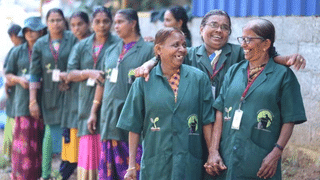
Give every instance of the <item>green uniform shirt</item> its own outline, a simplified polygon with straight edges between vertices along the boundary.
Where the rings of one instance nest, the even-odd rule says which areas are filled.
[[[167,80],[163,75],[160,65],[157,65],[155,69],[151,71],[149,81],[145,82],[143,78],[137,79],[130,91],[119,120],[117,127],[130,131],[141,134],[143,141],[143,154],[141,164],[140,179],[175,180],[183,179],[190,180],[200,180],[202,175],[202,167],[204,162],[202,158],[202,148],[207,148],[201,145],[204,140],[203,135],[202,126],[214,122],[214,111],[212,107],[213,99],[211,91],[210,82],[206,74],[195,68],[187,65],[182,65],[180,69],[180,80],[176,104],[173,91]],[[157,118],[159,120],[153,124],[151,121]],[[154,132],[154,127],[161,128]]]
[[[249,90],[241,107],[243,114],[240,126],[240,130],[231,129],[234,113],[239,107],[240,99],[247,85],[247,73],[248,61],[243,61],[231,67],[225,77],[219,96],[215,102],[214,107],[223,113],[224,120],[221,140],[220,145],[220,153],[228,169],[217,179],[259,179],[256,174],[261,166],[263,160],[272,150],[279,137],[282,125],[285,123],[293,122],[296,124],[306,121],[306,117],[300,90],[300,86],[294,74],[290,68],[276,64],[271,57],[268,63],[262,72],[254,82]],[[281,179],[281,160],[279,160],[276,175],[271,179]]]
[[[146,61],[150,59],[154,56],[153,51],[153,44],[148,42],[144,42],[143,38],[140,38],[138,42],[124,55],[123,59],[119,65],[118,70],[117,83],[112,83],[108,77],[106,78],[105,83],[101,109],[100,130],[101,137],[104,141],[110,139],[128,141],[128,132],[120,129],[116,127],[121,111],[131,86],[133,82],[129,82],[130,78],[128,78],[129,71],[134,69],[142,65]],[[123,45],[123,41],[120,42],[111,47],[106,50],[103,69],[107,74],[111,74],[114,68],[116,68],[120,53],[121,53]]]
[[[13,86],[8,88],[8,92],[9,96],[6,99],[6,115],[11,118],[15,117],[15,111],[14,102],[15,86]],[[9,59],[10,55],[14,49],[16,47],[12,47],[8,53],[5,59],[4,64],[4,69],[6,69]]]
[[[87,120],[89,119],[90,113],[94,98],[95,90],[96,86],[92,87],[93,86],[87,86],[87,80],[79,82],[79,91],[78,100],[72,99],[72,101],[78,101],[78,114],[76,117],[78,118],[78,136],[81,136],[90,134],[87,127]],[[81,41],[75,46],[70,55],[68,63],[68,71],[90,69],[94,69],[94,65],[92,48],[94,40],[95,35],[94,34],[89,37]],[[110,33],[106,42],[100,52],[95,69],[102,70],[104,54],[107,48],[119,41],[118,37],[113,35]],[[97,127],[98,125],[100,123],[97,123]]]
[[[40,82],[40,78],[42,78],[42,114],[44,119],[44,123],[50,125],[60,124],[63,111],[64,108],[71,108],[63,106],[65,93],[60,91],[58,87],[59,82],[52,82],[52,72],[48,72],[48,70],[53,70],[55,67],[55,62],[54,57],[51,52],[49,44],[50,43],[49,34],[48,34],[38,39],[33,48],[32,60],[30,68],[31,79],[29,80],[32,82]],[[73,46],[77,42],[77,38],[69,31],[64,31],[61,41],[59,49],[59,54],[58,58],[57,67],[61,72],[65,72],[67,69],[67,64],[69,55]]]
[[[13,74],[17,76],[24,76],[28,75],[29,71],[29,65],[30,67],[29,58],[28,47],[27,43],[23,43],[23,44],[17,47],[13,50],[8,58],[8,61],[6,69],[6,74]],[[24,89],[20,84],[16,84],[15,87],[14,102],[15,116],[28,116],[30,115],[29,110],[29,89]]]

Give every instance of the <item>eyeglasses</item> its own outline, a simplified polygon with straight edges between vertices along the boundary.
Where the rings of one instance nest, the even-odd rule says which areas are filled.
[[[220,28],[218,27],[220,27],[222,31],[229,32],[230,31],[230,27],[229,26],[224,24],[220,25],[219,24],[215,22],[213,22],[205,24],[216,30]]]
[[[238,42],[241,44],[243,43],[250,44],[250,42],[254,39],[261,39],[263,42],[265,39],[261,37],[237,37]]]

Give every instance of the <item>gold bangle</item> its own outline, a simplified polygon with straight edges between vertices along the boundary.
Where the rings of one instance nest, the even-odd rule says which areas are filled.
[[[127,172],[133,170],[137,169],[134,167],[130,167],[132,168],[129,168],[126,170]]]
[[[101,103],[97,100],[94,100],[93,103],[95,104],[99,104]]]
[[[30,107],[36,103],[38,102],[35,100],[33,101],[29,104],[29,108]]]

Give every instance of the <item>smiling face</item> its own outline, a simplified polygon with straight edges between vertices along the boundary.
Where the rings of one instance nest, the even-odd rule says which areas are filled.
[[[223,46],[227,44],[229,36],[230,31],[229,21],[227,17],[222,15],[213,15],[208,18],[206,25],[200,27],[200,33],[207,49],[207,51],[211,51],[220,50]],[[218,26],[218,28],[211,27],[213,26],[211,25]],[[229,30],[226,30],[227,27]]]
[[[75,36],[79,39],[83,39],[86,35],[89,30],[89,24],[84,21],[81,17],[76,16],[76,17],[71,18],[70,23],[71,30]]]
[[[250,43],[245,43],[244,41],[241,45],[241,46],[244,50],[245,58],[246,59],[251,62],[259,61],[267,56],[268,56],[268,49],[270,46],[270,41],[269,39],[263,40],[264,39],[259,39],[259,36],[251,30],[250,26],[248,26],[243,29],[242,37],[255,38],[250,40]]]
[[[134,27],[135,28],[136,21],[130,21],[125,18],[125,16],[119,13],[118,12],[115,16],[114,20],[115,26],[115,30],[119,37],[123,39],[124,39],[131,36],[131,35],[135,33]]]
[[[161,44],[157,44],[155,48],[156,50],[156,54],[160,55],[161,61],[161,63],[167,66],[169,66],[176,69],[180,67],[184,60],[185,55],[186,57],[187,52],[186,48],[186,44],[184,35],[178,32],[172,32],[172,34]]]
[[[103,36],[107,35],[110,30],[111,26],[111,21],[105,12],[100,12],[93,18],[92,23],[92,27],[97,36]]]
[[[47,22],[48,28],[50,32],[51,33],[58,34],[65,30],[65,22],[63,17],[57,12],[52,12],[48,17]]]
[[[30,30],[32,29],[26,28],[24,32],[26,41],[29,43],[35,43],[36,41],[41,35],[39,31],[34,31]]]
[[[168,10],[167,10],[164,15],[164,26],[167,27],[177,27],[175,28],[181,29],[183,21],[181,20],[177,21],[174,17],[172,13]]]

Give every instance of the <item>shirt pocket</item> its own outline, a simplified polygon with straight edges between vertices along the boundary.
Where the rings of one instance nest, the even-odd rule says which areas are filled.
[[[190,154],[196,158],[201,159],[202,159],[202,143],[201,138],[202,134],[191,134],[191,132],[188,136],[188,147]]]
[[[171,179],[172,173],[172,156],[167,156],[163,154],[159,155],[157,155],[150,158],[145,158],[143,161],[142,159],[140,177],[141,175],[140,179],[145,180],[152,179],[163,180],[167,180]]]

